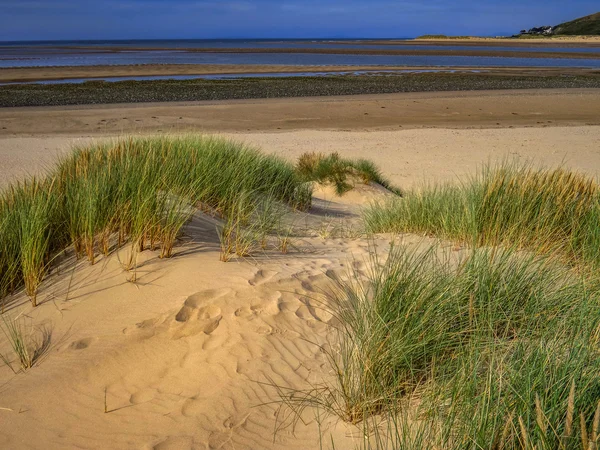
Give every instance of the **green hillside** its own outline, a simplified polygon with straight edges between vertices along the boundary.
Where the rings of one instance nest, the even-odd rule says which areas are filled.
[[[553,35],[600,35],[600,12],[557,25],[553,30]]]

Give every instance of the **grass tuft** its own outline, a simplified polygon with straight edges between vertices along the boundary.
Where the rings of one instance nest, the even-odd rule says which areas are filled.
[[[301,154],[298,160],[296,168],[301,177],[307,181],[317,182],[326,184],[330,184],[334,186],[338,195],[342,195],[353,188],[353,183],[358,180],[364,184],[377,183],[398,195],[403,194],[399,189],[391,185],[389,181],[383,177],[380,171],[373,162],[365,159],[359,159],[355,160],[343,158],[336,152],[329,155],[313,152]]]
[[[507,162],[495,167],[484,167],[477,176],[460,185],[435,185],[407,194],[405,198],[371,206],[364,214],[367,229],[371,232],[403,232],[426,233],[476,246],[512,246],[545,254],[557,254],[573,263],[581,262],[595,266],[600,265],[600,191],[598,183],[589,177],[564,169],[540,169],[529,166]]]
[[[35,338],[33,330],[27,331],[23,318],[18,317],[13,319],[2,314],[2,320],[0,327],[10,345],[12,354],[19,362],[20,369],[24,371],[33,367],[49,348],[51,339],[51,332],[47,329],[42,329],[39,338]],[[13,366],[11,359],[8,355],[0,353],[0,360],[15,373],[17,373]]]

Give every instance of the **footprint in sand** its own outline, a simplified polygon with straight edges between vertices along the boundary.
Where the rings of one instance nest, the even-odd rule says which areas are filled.
[[[308,307],[304,305],[303,305],[298,308],[297,309],[295,313],[297,317],[298,317],[305,320],[314,318],[310,311]]]
[[[194,396],[185,400],[182,405],[181,410],[181,414],[185,417],[196,417],[202,414],[206,407],[205,399],[200,399],[196,396]]]
[[[264,324],[262,325],[257,327],[254,331],[258,334],[267,336],[273,334],[273,328],[268,325]]]
[[[160,318],[150,319],[138,323],[133,326],[128,327],[123,330],[124,335],[131,335],[141,339],[147,339],[153,337],[156,333],[157,329],[160,324],[165,318]]]
[[[234,313],[237,318],[249,320],[253,320],[258,317],[263,316],[274,316],[280,313],[279,304],[283,294],[279,291],[274,291],[270,290],[270,285],[266,290],[264,285],[261,289],[258,289],[256,294],[257,298],[253,298],[250,300],[251,304],[240,307]]]
[[[224,446],[231,441],[231,434],[215,431],[210,434],[208,441],[208,448],[212,450],[213,449],[220,449],[224,447]]]
[[[290,312],[295,313],[298,308],[299,301],[283,301],[278,304],[279,311],[284,312]]]
[[[229,294],[230,290],[209,290],[200,292],[191,296],[186,299],[183,306],[176,315],[174,321],[170,324],[170,329],[173,339],[178,339],[182,337],[194,335],[202,332],[208,335],[212,333],[217,329],[222,318],[222,313],[221,308],[214,304],[214,300]]]
[[[134,405],[137,404],[146,403],[152,401],[155,397],[156,391],[153,389],[144,389],[134,393],[130,397],[130,403]]]
[[[249,415],[248,413],[243,413],[245,414],[239,414],[228,417],[224,422],[223,425],[226,429],[234,429],[244,425],[248,419]]]
[[[248,280],[248,284],[252,286],[258,286],[267,282],[271,280],[274,276],[279,273],[275,271],[265,270],[258,270],[254,276],[254,277]]]
[[[87,348],[91,345],[96,341],[99,339],[92,337],[88,337],[90,338],[85,338],[75,341],[70,344],[70,348],[73,350],[83,350]]]
[[[173,436],[167,438],[161,442],[153,446],[153,450],[184,450],[197,448],[194,441],[193,437],[189,436]]]
[[[254,311],[249,307],[245,306],[240,308],[235,311],[235,316],[239,318],[244,318],[246,319],[254,315]]]

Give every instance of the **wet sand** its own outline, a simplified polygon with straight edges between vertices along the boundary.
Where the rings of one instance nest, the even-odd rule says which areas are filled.
[[[453,70],[462,71],[483,70],[477,67],[467,68],[446,68],[383,66],[352,66],[338,65],[328,66],[306,65],[237,65],[225,64],[221,65],[187,64],[174,64],[170,65],[154,64],[146,64],[142,65],[119,65],[48,67],[38,67],[0,68],[0,82],[18,82],[71,79],[76,78],[137,77],[143,76],[192,75],[239,74],[324,72],[330,73],[339,72],[376,71],[411,71],[438,70],[449,71]],[[565,69],[559,70],[546,69],[548,73],[580,72],[581,70],[574,69],[570,71]]]
[[[371,71],[375,72],[392,71],[402,72],[407,71],[471,72],[476,71],[488,74],[521,75],[534,75],[538,76],[551,75],[574,75],[600,72],[600,70],[572,68],[528,68],[508,67],[498,68],[464,67],[398,66],[353,66],[337,65],[327,66],[305,65],[242,65],[224,64],[220,65],[188,64],[175,64],[169,65],[151,64],[141,65],[110,65],[88,66],[38,67],[0,68],[0,83],[87,78],[127,77],[181,75],[249,74],[272,73],[350,72]]]

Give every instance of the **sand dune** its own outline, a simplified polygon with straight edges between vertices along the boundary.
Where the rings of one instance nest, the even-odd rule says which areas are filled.
[[[330,228],[327,236],[315,237],[319,228],[301,214],[289,219],[298,231],[293,250],[285,256],[274,252],[227,264],[219,262],[215,221],[199,212],[186,229],[186,240],[172,261],[161,262],[153,252],[146,252],[138,273],[138,284],[129,283],[117,254],[92,266],[67,259],[46,282],[41,305],[32,311],[25,298],[16,298],[7,306],[9,314],[24,313],[37,327],[45,326],[52,336],[51,347],[38,366],[25,374],[13,375],[5,368],[0,372],[3,426],[0,442],[4,448],[232,448],[319,448],[320,435],[332,436],[342,448],[352,447],[354,429],[328,420],[318,425],[311,411],[297,428],[290,427],[289,412],[280,411],[278,388],[303,389],[327,379],[329,370],[320,347],[330,342],[332,329],[327,325],[333,316],[324,308],[322,295],[336,274],[344,277],[349,263],[362,265],[371,242],[360,239],[335,238],[334,226],[343,223],[345,227],[357,221],[357,204],[382,196],[378,189],[365,187],[343,199],[334,199],[331,189],[320,190],[315,201],[316,222]],[[31,436],[31,425],[35,423],[35,437]],[[385,238],[378,244],[387,247]]]
[[[382,235],[371,241],[361,236],[359,218],[360,207],[387,194],[379,188],[360,186],[343,197],[336,197],[331,188],[318,189],[311,213],[297,213],[286,219],[295,230],[292,247],[288,255],[273,251],[221,264],[215,219],[198,212],[189,224],[172,260],[160,261],[157,252],[143,252],[136,285],[122,265],[127,249],[89,266],[67,254],[45,282],[39,296],[41,305],[32,310],[24,296],[9,299],[6,309],[10,315],[22,314],[28,324],[51,335],[50,347],[34,369],[15,375],[5,366],[0,367],[0,447],[43,449],[83,448],[144,449],[310,449],[329,448],[333,440],[339,448],[352,448],[361,438],[355,427],[327,419],[317,423],[315,410],[307,409],[295,428],[290,426],[290,416],[282,409],[278,389],[305,389],[332,377],[320,346],[335,345],[332,317],[327,310],[322,293],[330,287],[334,276],[346,277],[350,268],[365,270],[370,247],[385,254],[390,240]],[[479,163],[510,157],[556,165],[562,163],[597,176],[600,170],[600,126],[564,126],[481,129],[449,128],[448,122],[436,129],[386,130],[361,129],[303,130],[227,134],[292,160],[305,151],[338,151],[347,157],[369,157],[379,165],[392,182],[406,189],[425,181],[442,181],[473,172]],[[74,142],[91,139],[88,133],[56,136],[3,137],[0,141],[1,184],[27,173],[40,173]],[[404,236],[406,243],[418,245],[426,239],[419,236]]]

